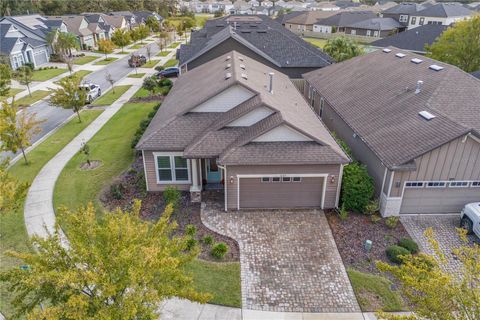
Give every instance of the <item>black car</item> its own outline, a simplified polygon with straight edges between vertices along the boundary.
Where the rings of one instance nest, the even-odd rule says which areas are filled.
[[[169,67],[157,73],[156,76],[159,78],[178,77],[179,73],[179,68],[175,67]]]
[[[142,55],[133,55],[129,58],[128,63],[130,67],[139,67],[146,63],[147,61],[146,57]]]

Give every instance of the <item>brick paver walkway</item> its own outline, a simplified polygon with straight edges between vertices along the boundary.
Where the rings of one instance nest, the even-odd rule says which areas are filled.
[[[256,310],[290,312],[360,312],[359,307],[323,211],[319,210],[311,210],[277,211],[273,210],[230,212],[223,212],[219,206],[208,202],[202,211],[202,222],[210,228],[237,240],[240,248],[242,297],[243,308]]]

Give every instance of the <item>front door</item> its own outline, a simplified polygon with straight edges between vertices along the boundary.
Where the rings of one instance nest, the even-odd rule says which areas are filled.
[[[207,183],[219,183],[221,180],[221,172],[216,162],[216,159],[206,159],[207,167]]]

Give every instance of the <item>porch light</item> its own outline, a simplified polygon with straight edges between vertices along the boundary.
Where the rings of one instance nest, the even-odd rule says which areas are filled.
[[[335,175],[332,175],[330,178],[330,182],[333,183],[335,183]]]
[[[234,177],[232,176],[231,175],[229,180],[230,184],[233,184],[234,182]]]

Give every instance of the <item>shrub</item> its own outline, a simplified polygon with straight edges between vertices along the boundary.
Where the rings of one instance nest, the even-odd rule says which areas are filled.
[[[114,199],[120,200],[124,198],[125,186],[124,188],[123,184],[119,183],[120,184],[115,184],[111,185],[110,190],[112,195]]]
[[[186,243],[186,248],[189,252],[190,251],[196,247],[198,242],[196,242],[198,241],[192,238],[189,238]]]
[[[155,116],[156,112],[157,111],[151,111],[148,115],[148,119],[150,120]]]
[[[397,225],[399,221],[399,217],[395,216],[391,216],[387,218],[386,217],[385,223],[389,228],[394,229]]]
[[[366,167],[356,162],[355,162],[345,166],[344,170],[342,186],[342,195],[341,193],[342,204],[347,209],[354,210],[358,212],[363,212],[366,206],[372,198],[374,194],[374,190],[373,179],[368,174]]]
[[[29,68],[33,71],[34,69],[34,64],[31,62],[27,62],[23,64],[25,65],[24,66],[28,67]]]
[[[376,214],[372,214],[370,217],[372,222],[373,223],[375,224],[379,222],[379,220],[380,222],[382,218],[381,216]]]
[[[157,103],[159,104],[155,105],[153,109],[155,110],[153,111],[158,111],[159,107],[160,109],[161,103]]]
[[[159,85],[163,87],[171,87],[173,84],[171,80],[167,78],[165,78],[159,81]]]
[[[376,198],[375,200],[371,200],[365,207],[363,213],[366,215],[372,215],[376,213],[379,209],[379,202]]]
[[[392,245],[386,249],[386,254],[387,256],[390,261],[397,264],[401,264],[402,262],[401,256],[409,255],[411,253],[406,249],[397,245]]]
[[[228,245],[222,242],[219,242],[214,245],[211,250],[211,254],[214,258],[221,259],[223,258],[228,251],[229,249]]]
[[[343,206],[339,209],[338,215],[339,213],[339,218],[343,221],[347,219],[348,217],[348,210],[345,209],[345,206],[341,205]]]
[[[185,230],[185,234],[190,236],[193,237],[196,235],[197,229],[194,225],[191,224],[187,224]]]
[[[414,254],[418,252],[419,250],[418,244],[416,242],[411,239],[405,238],[399,239],[398,246],[402,247],[406,249],[412,254]]]
[[[202,239],[202,242],[207,245],[209,245],[213,244],[213,237],[209,235],[208,236],[204,236]]]
[[[157,71],[161,71],[165,68],[162,66],[156,66],[154,69]]]
[[[163,192],[163,197],[167,205],[170,204],[172,204],[174,208],[178,206],[181,195],[179,191],[176,187],[169,186],[165,188],[165,189]]]

